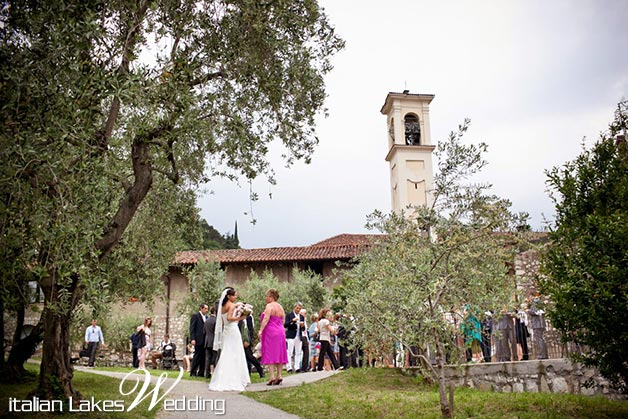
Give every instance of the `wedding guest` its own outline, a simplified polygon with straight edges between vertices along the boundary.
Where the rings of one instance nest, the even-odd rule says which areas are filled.
[[[339,328],[339,324],[338,322],[340,318],[340,313],[335,313],[337,314],[334,314],[332,318],[333,318],[332,326],[334,330],[334,334],[331,337],[331,341],[334,355],[338,361],[340,366],[340,349],[338,335]]]
[[[204,332],[205,336],[204,340],[205,356],[205,378],[211,378],[211,374],[213,374],[217,359],[217,352],[213,350],[213,345],[215,332],[216,318],[216,312],[217,310],[214,304],[210,309],[210,314],[204,324]]]
[[[301,333],[302,353],[302,361],[299,368],[302,372],[308,372],[310,369],[310,349],[309,351],[310,344],[308,334],[308,327],[306,319],[307,319],[307,313],[306,309],[302,309],[299,313],[304,320],[304,324],[303,329]]]
[[[132,354],[132,364],[133,368],[138,368],[139,366],[139,359],[138,354],[139,350],[138,345],[140,341],[140,337],[137,332],[134,332],[130,337],[131,346]]]
[[[484,313],[485,317],[481,322],[482,334],[482,342],[481,346],[484,362],[491,362],[491,338],[493,326],[492,311],[487,311]]]
[[[195,346],[190,343],[186,346],[186,355],[184,355],[182,359],[183,361],[183,365],[186,372],[190,372],[191,367],[191,363],[194,355]]]
[[[335,370],[339,368],[338,363],[334,355],[331,343],[331,336],[335,334],[335,331],[331,324],[331,317],[330,310],[324,308],[319,313],[318,330],[321,346],[318,359],[317,370],[322,372],[324,363],[325,355],[327,355]]]
[[[87,345],[87,349],[89,356],[88,366],[93,368],[95,360],[96,352],[100,343],[105,344],[103,334],[101,328],[97,324],[96,319],[91,319],[91,326],[87,327],[85,334],[85,341]]]
[[[515,319],[515,330],[516,342],[518,346],[518,360],[529,360],[529,355],[528,346],[527,342],[530,335],[527,326],[527,316],[524,310],[526,305],[523,303],[521,309],[517,311]]]
[[[168,334],[165,334],[162,340],[156,350],[152,351],[150,358],[153,369],[157,369],[158,366],[157,361],[163,359],[163,354],[167,347],[170,347],[174,354],[176,350],[176,346],[170,339]]]
[[[348,351],[348,340],[349,336],[344,326],[338,321],[337,336],[337,341],[339,349],[339,358],[338,358],[340,366],[346,369],[350,367],[350,355]]]
[[[287,372],[293,372],[292,356],[294,355],[294,372],[300,372],[300,369],[302,357],[302,349],[301,336],[304,329],[304,318],[299,314],[302,307],[302,303],[298,302],[295,305],[293,310],[285,316],[284,328],[286,329],[286,340],[288,361],[286,367]]]
[[[501,316],[494,327],[497,337],[497,358],[498,362],[505,362],[513,360],[516,360],[517,351],[514,333],[514,319],[512,314],[505,309],[500,312]]]
[[[268,365],[270,378],[266,385],[277,385],[282,383],[282,373],[283,365],[288,362],[286,347],[286,336],[284,326],[285,313],[282,306],[277,302],[279,298],[279,292],[272,288],[267,291],[265,296],[267,304],[261,318],[261,324],[259,333],[259,337],[262,344],[261,348],[262,354],[261,364]]]
[[[546,329],[546,322],[544,316],[544,310],[541,309],[540,298],[532,294],[530,298],[530,305],[528,311],[529,322],[532,329],[533,337],[535,343],[536,357],[538,359],[548,359],[547,346],[544,337],[544,333]]]
[[[148,317],[144,319],[143,324],[138,327],[136,331],[140,336],[140,342],[138,345],[138,353],[139,363],[138,367],[141,369],[145,369],[145,362],[147,359],[148,354],[152,346],[152,342],[151,337],[152,333],[150,328],[152,325],[152,319]]]
[[[311,314],[311,323],[308,332],[309,340],[310,364],[309,370],[316,371],[316,367],[318,360],[318,351],[320,348],[320,344],[318,334],[316,331],[317,328],[318,316],[317,314]]]
[[[475,315],[473,315],[470,308],[467,304],[465,307],[465,316],[461,326],[465,342],[464,342],[466,358],[467,363],[473,361],[474,348],[478,347],[482,339],[481,334],[481,326],[480,322]]]
[[[209,309],[207,304],[200,304],[198,312],[191,316],[189,328],[190,339],[191,339],[190,343],[195,346],[194,350],[194,354],[190,371],[190,376],[203,376],[205,369],[204,367],[205,363],[205,351],[204,344],[205,338],[204,333],[204,325],[207,315]]]
[[[238,327],[240,328],[240,332],[242,337],[242,341],[247,362],[247,366],[249,374],[251,373],[251,365],[255,368],[261,378],[265,377],[264,371],[258,359],[254,356],[252,343],[254,342],[254,330],[253,320],[250,314],[246,319],[239,321]]]

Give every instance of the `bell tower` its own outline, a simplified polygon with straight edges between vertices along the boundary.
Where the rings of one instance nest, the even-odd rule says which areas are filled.
[[[429,114],[429,106],[435,95],[423,94],[414,94],[405,89],[402,93],[389,92],[380,112],[387,116],[388,146],[389,150],[386,159],[390,165],[391,195],[393,211],[398,212],[410,206],[431,205],[432,201],[433,178],[432,153],[435,147],[431,142],[431,138]]]

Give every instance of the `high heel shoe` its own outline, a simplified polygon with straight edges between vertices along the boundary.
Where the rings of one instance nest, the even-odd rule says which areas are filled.
[[[271,386],[274,385],[276,380],[272,379],[266,383],[267,386]]]
[[[277,379],[274,380],[272,385],[278,385],[282,384],[283,379],[281,378]]]

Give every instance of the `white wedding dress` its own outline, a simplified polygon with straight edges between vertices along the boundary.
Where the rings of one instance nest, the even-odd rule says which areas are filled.
[[[222,348],[219,359],[213,374],[209,386],[209,390],[214,391],[243,391],[247,385],[251,382],[246,360],[242,339],[238,326],[238,322],[232,322],[227,320],[227,314],[222,314],[222,322],[224,326],[222,341]]]

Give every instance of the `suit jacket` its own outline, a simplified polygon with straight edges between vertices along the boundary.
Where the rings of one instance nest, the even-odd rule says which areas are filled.
[[[190,339],[196,341],[196,346],[200,345],[204,345],[205,338],[204,333],[204,320],[202,314],[199,312],[197,312],[191,317],[189,330],[190,334]]]
[[[204,322],[204,331],[205,335],[204,346],[206,348],[213,348],[214,336],[215,332],[216,320],[216,315],[210,315],[208,319]]]
[[[250,342],[252,344],[253,344],[255,336],[254,329],[253,318],[251,313],[246,319],[246,324],[249,332]]]
[[[297,328],[300,334],[303,330],[302,326],[297,326],[297,323],[302,322],[306,319],[301,315],[298,315],[299,321],[295,322],[292,321],[298,316],[297,314],[292,311],[286,315],[285,320],[284,326],[286,329],[286,339],[294,339],[297,334]]]

